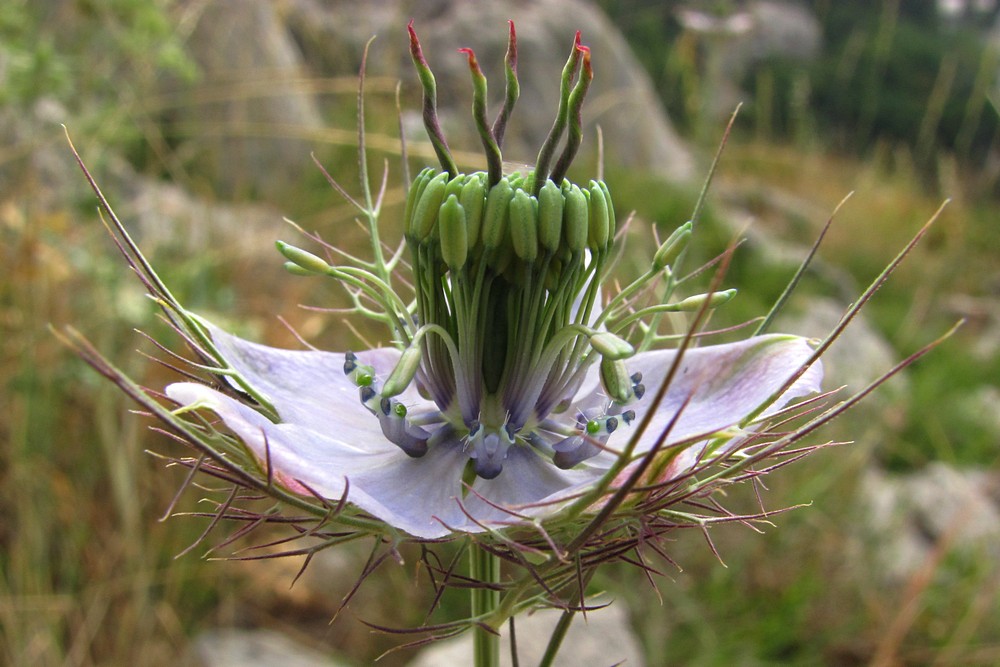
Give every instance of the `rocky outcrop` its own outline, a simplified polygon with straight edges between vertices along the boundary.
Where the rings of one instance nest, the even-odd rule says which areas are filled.
[[[973,469],[961,470],[937,461],[918,471],[905,474],[893,474],[874,469],[866,471],[859,486],[858,513],[864,519],[859,524],[862,535],[878,546],[874,552],[876,563],[883,576],[892,581],[901,582],[928,566],[943,553],[978,550],[986,556],[986,562],[996,562],[1000,557],[1000,477],[994,472]]]
[[[198,166],[230,193],[275,193],[294,181],[304,168],[311,168],[308,153],[316,148],[324,118],[345,116],[335,109],[354,107],[352,95],[322,96],[306,81],[356,75],[366,40],[377,34],[369,62],[370,75],[403,81],[409,140],[426,141],[419,120],[419,91],[409,58],[405,26],[412,16],[438,80],[441,117],[452,146],[478,155],[480,145],[470,117],[471,90],[469,70],[457,47],[473,47],[493,84],[491,97],[497,104],[503,95],[502,65],[509,18],[517,22],[521,97],[507,133],[505,157],[530,164],[551,124],[557,106],[559,74],[571,48],[574,30],[579,29],[594,54],[595,78],[585,110],[584,160],[596,156],[596,126],[603,128],[606,164],[649,171],[672,180],[687,180],[695,175],[691,154],[675,134],[649,81],[621,35],[592,4],[579,0],[510,3],[382,0],[362,3],[343,0],[288,0],[280,4],[262,0],[243,0],[237,13],[229,3],[213,0],[205,3],[189,41],[204,78],[189,89],[174,81],[170,89],[183,100],[172,113],[171,124],[191,142]]]

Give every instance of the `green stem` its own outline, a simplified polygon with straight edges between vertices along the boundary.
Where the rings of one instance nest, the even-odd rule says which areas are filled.
[[[470,551],[470,575],[473,580],[485,585],[471,588],[471,608],[472,616],[477,619],[487,619],[497,608],[500,601],[500,591],[490,585],[500,583],[500,561],[498,557],[475,545]],[[474,653],[474,666],[479,667],[497,667],[500,663],[500,639],[497,631],[489,631],[481,626],[473,629],[474,635],[473,649]]]
[[[575,611],[569,610],[565,610],[562,614],[550,637],[546,650],[539,664],[539,667],[551,667],[552,664],[575,616]]]

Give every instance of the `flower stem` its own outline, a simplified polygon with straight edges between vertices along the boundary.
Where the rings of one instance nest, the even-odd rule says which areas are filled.
[[[471,588],[471,609],[473,618],[488,618],[498,606],[500,601],[499,590],[492,586],[500,581],[500,561],[498,557],[475,545],[470,551],[470,577],[484,585]],[[498,667],[500,654],[499,633],[479,626],[474,629],[474,641],[473,645],[474,659],[473,664],[477,667]]]
[[[575,611],[569,610],[565,610],[562,614],[556,626],[553,631],[546,649],[546,651],[541,660],[538,667],[551,667],[558,651],[575,616]]]

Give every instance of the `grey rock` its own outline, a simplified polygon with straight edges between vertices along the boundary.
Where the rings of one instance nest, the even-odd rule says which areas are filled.
[[[915,473],[895,475],[876,469],[866,470],[861,479],[858,502],[862,534],[877,545],[876,564],[887,580],[902,582],[929,563],[936,549],[955,550],[981,549],[994,561],[1000,557],[1000,479],[995,473],[974,469],[962,470],[937,462]]]
[[[274,195],[295,184],[305,169],[314,168],[308,158],[313,143],[303,138],[325,127],[318,101],[305,79],[301,55],[278,12],[279,5],[268,0],[242,0],[238,3],[211,0],[193,5],[188,20],[195,24],[187,44],[203,76],[194,86],[172,81],[165,85],[175,103],[167,118],[170,124],[169,132],[193,138],[180,151],[195,155],[198,169],[212,178],[216,192],[230,196],[241,194]]]
[[[291,0],[286,19],[311,68],[324,75],[355,74],[364,42],[373,34],[379,35],[369,59],[369,73],[402,80],[409,101],[419,100],[419,91],[409,55],[405,26],[411,16],[437,80],[440,116],[451,146],[472,153],[480,163],[479,142],[470,115],[471,91],[470,76],[465,58],[455,49],[472,46],[491,83],[491,111],[495,114],[503,95],[503,59],[506,47],[507,19],[515,20],[518,35],[521,94],[505,140],[505,157],[517,162],[532,163],[554,117],[557,106],[559,76],[570,50],[574,31],[579,29],[594,55],[595,77],[584,112],[584,160],[596,154],[595,125],[604,131],[606,164],[648,170],[672,180],[688,180],[695,174],[692,156],[673,130],[645,72],[632,55],[625,40],[604,15],[590,3],[580,0],[498,3],[485,0],[418,2],[383,0],[364,4],[342,0]],[[419,120],[406,123],[412,139],[426,141]]]
[[[688,9],[679,16],[686,27],[701,34],[707,53],[706,94],[710,96],[709,108],[705,110],[717,119],[728,117],[739,102],[748,102],[748,95],[740,87],[748,72],[756,65],[770,58],[780,58],[805,64],[817,57],[822,47],[822,27],[819,21],[802,3],[784,2],[776,0],[756,0],[727,16],[717,16]]]
[[[823,360],[825,374],[824,387],[829,390],[845,385],[845,391],[852,393],[860,390],[878,378],[900,360],[899,356],[888,342],[867,320],[862,313],[856,317],[824,355]],[[848,306],[831,299],[812,298],[802,308],[798,314],[780,318],[775,330],[794,332],[799,335],[821,339],[832,331],[846,311]],[[896,401],[908,391],[908,383],[904,372],[897,375],[864,401],[861,405],[878,408],[884,407]]]
[[[222,628],[205,632],[196,637],[189,649],[185,663],[185,667],[336,667],[347,664],[319,651],[303,646],[286,635],[268,629],[252,629]]]
[[[116,180],[119,197],[112,203],[145,252],[151,255],[162,249],[181,250],[189,254],[197,254],[205,260],[222,257],[234,263],[253,262],[280,268],[283,261],[274,248],[274,239],[280,236],[299,236],[291,231],[279,212],[265,205],[228,203],[204,199],[177,185],[135,174],[127,167],[119,165]]]
[[[586,620],[578,615],[564,640],[555,664],[559,666],[571,666],[586,665],[596,667],[619,665],[630,667],[641,667],[646,664],[642,649],[633,631],[624,605],[615,603],[605,608],[588,612]],[[521,664],[536,664],[544,653],[553,629],[562,613],[558,610],[548,609],[516,617],[516,628],[519,660]],[[467,633],[458,638],[437,643],[425,649],[410,663],[408,667],[433,667],[468,664],[472,651],[472,636]],[[501,666],[511,666],[507,626],[504,627],[501,640]]]

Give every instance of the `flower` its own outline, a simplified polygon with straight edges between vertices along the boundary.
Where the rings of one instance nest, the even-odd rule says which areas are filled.
[[[292,273],[333,277],[350,290],[362,310],[385,323],[398,346],[346,353],[278,350],[242,340],[199,320],[207,345],[231,382],[227,392],[191,381],[170,385],[165,393],[184,410],[203,408],[214,412],[253,452],[267,476],[294,493],[341,500],[414,537],[433,540],[457,532],[474,533],[545,518],[601,485],[609,492],[651,455],[659,456],[655,483],[680,481],[704,464],[739,456],[756,421],[767,418],[795,398],[819,391],[822,371],[808,342],[795,336],[761,335],[736,343],[686,349],[648,349],[660,339],[650,321],[672,311],[703,311],[729,300],[731,290],[671,302],[679,283],[670,267],[691,234],[690,222],[661,245],[648,272],[604,302],[602,291],[616,247],[617,224],[611,194],[601,179],[579,187],[564,177],[581,141],[580,109],[592,76],[589,51],[577,38],[563,73],[561,111],[532,171],[504,173],[500,151],[505,122],[517,97],[516,37],[511,24],[506,104],[492,126],[485,117],[486,82],[472,51],[465,48],[475,90],[473,112],[487,155],[488,171],[460,174],[437,122],[435,84],[411,25],[411,50],[424,90],[424,117],[442,169],[426,168],[410,184],[404,221],[415,295],[410,299],[396,291],[386,263],[355,261],[340,266],[285,243],[278,243]],[[664,288],[653,304],[638,304],[660,284]],[[558,160],[553,152],[564,129],[569,137]]]
[[[393,400],[388,411],[376,406],[374,414],[361,403],[357,386],[342,370],[350,355],[329,352],[281,350],[248,342],[212,328],[212,339],[230,366],[273,404],[281,420],[276,423],[242,402],[202,384],[181,383],[168,386],[167,395],[179,403],[212,409],[270,467],[275,479],[293,491],[336,499],[346,495],[349,503],[418,538],[440,538],[454,531],[476,531],[510,524],[518,516],[542,516],[555,512],[562,501],[597,483],[616,459],[614,450],[630,438],[630,424],[640,418],[643,398],[635,402],[636,417],[608,413],[612,407],[595,372],[590,372],[560,413],[532,419],[536,427],[513,430],[505,423],[478,422],[478,429],[489,433],[476,437],[471,426],[449,420],[446,412],[411,385]],[[699,458],[707,438],[744,422],[797,372],[813,351],[802,338],[770,334],[732,344],[688,350],[644,434],[637,440],[635,455],[645,455],[676,416],[666,447],[681,443],[671,475],[686,473]],[[677,356],[674,350],[655,350],[632,356],[629,367],[654,387],[661,383]],[[401,358],[399,350],[382,348],[358,353],[356,363],[368,365],[378,378],[391,374]],[[771,404],[776,409],[793,398],[818,390],[822,372],[814,366]],[[464,487],[466,466],[488,456],[491,443],[496,446],[490,463],[503,468],[496,476],[477,476],[467,491]],[[560,454],[569,452],[571,461],[581,449],[592,456],[565,470],[558,465]],[[422,437],[427,453],[415,458],[397,441],[408,442]],[[397,418],[392,408],[405,404],[406,416]],[[591,446],[590,435],[608,449]],[[730,455],[741,436],[725,448]],[[511,408],[523,405],[514,397]]]

